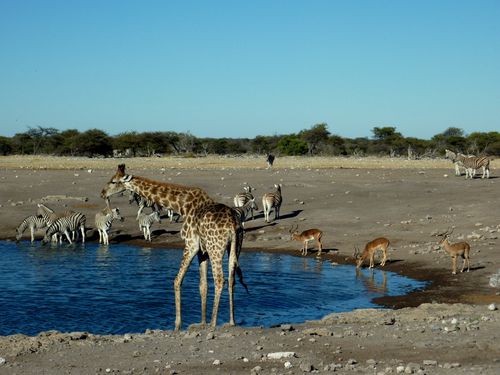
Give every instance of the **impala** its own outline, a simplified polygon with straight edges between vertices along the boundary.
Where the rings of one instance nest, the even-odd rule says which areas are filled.
[[[356,260],[356,267],[360,268],[365,260],[365,259],[370,258],[370,264],[369,268],[374,268],[374,261],[375,253],[378,249],[383,252],[383,258],[379,266],[384,266],[386,262],[387,258],[387,249],[390,245],[390,241],[384,237],[380,237],[368,242],[365,246],[364,250],[361,254],[356,246],[355,251],[353,255]]]
[[[467,262],[467,273],[470,269],[470,259],[469,255],[470,251],[470,245],[466,242],[460,242],[452,244],[449,241],[449,235],[453,232],[454,228],[450,233],[449,229],[442,233],[435,235],[442,238],[438,242],[439,246],[445,250],[449,254],[452,259],[452,274],[456,274],[456,265],[458,256],[462,257],[463,261],[461,272],[463,272]]]
[[[321,239],[323,234],[321,230],[317,229],[309,229],[302,232],[301,233],[297,230],[298,226],[295,228],[293,228],[289,231],[291,235],[291,240],[295,240],[304,243],[300,253],[304,256],[307,255],[308,247],[308,241],[316,240],[318,248],[317,256],[320,256],[322,252],[322,246]]]

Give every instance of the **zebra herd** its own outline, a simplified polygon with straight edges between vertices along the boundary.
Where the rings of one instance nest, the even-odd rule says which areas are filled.
[[[489,178],[490,174],[490,162],[491,158],[487,156],[482,156],[478,157],[474,156],[468,156],[460,153],[456,153],[447,149],[445,151],[445,158],[450,159],[454,163],[455,167],[455,173],[457,176],[461,176],[461,169],[462,167],[465,171],[466,180],[467,178],[473,179],[475,175],[477,170],[482,169],[482,178]]]
[[[36,214],[26,217],[16,229],[16,241],[20,240],[26,230],[30,229],[31,242],[35,242],[35,231],[46,230],[41,243],[45,244],[51,242],[61,244],[64,238],[71,244],[81,238],[81,242],[85,244],[86,234],[86,216],[82,213],[69,210],[60,212],[56,212],[44,204],[39,202]],[[180,216],[169,208],[165,208],[134,192],[130,192],[129,199],[129,204],[135,203],[139,206],[136,218],[141,233],[146,241],[151,241],[151,228],[154,223],[161,223],[160,211],[164,211],[171,222],[178,222]],[[99,237],[99,243],[109,246],[109,232],[114,221],[123,221],[119,208],[111,208],[107,206],[95,214],[94,225]],[[235,195],[233,208],[243,225],[249,218],[254,219],[254,211],[259,209],[252,193],[255,189],[248,185],[243,188],[244,191]],[[274,218],[279,219],[279,212],[282,200],[281,191],[281,184],[275,186],[276,191],[263,194],[262,202],[265,220],[269,222],[270,213],[274,209],[275,213]],[[143,212],[144,208],[150,208],[152,212],[148,214]]]

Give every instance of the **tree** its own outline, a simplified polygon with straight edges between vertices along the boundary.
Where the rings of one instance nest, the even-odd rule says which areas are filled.
[[[29,127],[29,130],[25,133],[30,137],[33,148],[33,154],[38,154],[42,151],[42,147],[46,144],[47,139],[53,136],[58,133],[58,130],[54,128],[46,128],[39,126],[35,128]],[[46,151],[48,150],[43,150]]]
[[[0,154],[5,156],[11,154],[13,149],[11,140],[10,139],[6,137],[0,136]]]
[[[404,139],[401,134],[402,133],[397,132],[395,127],[374,127],[372,130],[375,141],[371,150],[372,152],[379,153],[390,153],[392,157],[394,155],[405,151],[406,146],[404,143]]]
[[[79,130],[73,129],[69,129],[60,133],[60,136],[63,140],[58,152],[63,155],[68,155],[73,156],[77,155],[77,153],[79,146],[78,142],[80,134]]]
[[[312,156],[316,150],[319,144],[327,141],[330,134],[328,130],[328,125],[325,123],[320,123],[311,127],[310,129],[301,131],[299,134],[300,138],[304,140],[307,144],[308,150],[309,155]]]
[[[113,140],[112,144],[114,149],[120,150],[125,153],[128,149],[132,152],[132,156],[136,156],[138,151],[143,147],[141,136],[137,132],[126,132],[118,134]]]
[[[306,142],[302,140],[299,136],[295,135],[289,135],[287,136],[283,136],[279,141],[277,147],[279,151],[282,155],[294,156],[295,155],[305,155],[308,151],[308,146]]]
[[[111,142],[111,138],[104,132],[98,129],[92,129],[80,134],[78,137],[78,150],[79,154],[89,156],[94,156],[98,155],[105,156],[109,156],[113,154],[113,147]]]
[[[436,135],[432,137],[432,141],[435,146],[442,151],[447,148],[457,152],[466,152],[466,140],[463,135],[464,134],[463,130],[455,127],[450,127],[443,132]]]

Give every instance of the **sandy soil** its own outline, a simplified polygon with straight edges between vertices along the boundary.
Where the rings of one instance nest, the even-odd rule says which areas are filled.
[[[432,281],[426,290],[408,295],[381,299],[376,303],[399,310],[360,310],[346,314],[333,314],[321,321],[267,329],[218,327],[215,331],[192,329],[178,333],[170,331],[149,331],[142,335],[96,336],[85,333],[43,333],[35,337],[17,335],[0,338],[0,373],[11,374],[172,373],[292,373],[315,372],[361,373],[500,374],[500,323],[498,310],[489,310],[488,304],[500,304],[499,289],[489,286],[490,276],[499,270],[500,201],[497,160],[492,165],[492,178],[468,180],[454,176],[452,164],[445,160],[429,160],[314,158],[277,158],[274,169],[266,170],[263,158],[209,158],[191,159],[173,158],[102,160],[93,159],[0,157],[0,239],[14,239],[15,229],[24,217],[36,213],[36,204],[42,201],[57,210],[70,208],[87,214],[89,227],[93,227],[93,216],[104,204],[98,193],[114,172],[118,163],[125,162],[129,173],[149,177],[158,180],[202,187],[218,201],[231,205],[233,196],[247,183],[256,188],[254,193],[260,208],[260,197],[277,183],[282,183],[284,200],[279,220],[266,224],[260,212],[254,221],[247,222],[243,251],[261,250],[281,252],[299,256],[300,243],[289,241],[288,229],[295,223],[302,230],[316,227],[324,231],[324,260],[340,263],[351,262],[354,246],[362,247],[367,241],[379,236],[388,236],[392,244],[386,270]],[[451,258],[436,247],[436,231],[453,227],[452,241],[465,240],[471,244],[471,272],[451,275]],[[129,205],[127,197],[114,197],[111,205],[118,206],[127,219],[122,223],[115,223],[111,232],[111,243],[122,242],[144,244],[134,219],[138,207]],[[152,246],[183,247],[179,232],[181,223],[163,224],[154,228]],[[293,352],[292,358],[268,359],[268,353]],[[89,228],[90,241],[96,239],[95,233]],[[316,256],[314,249],[307,256]]]

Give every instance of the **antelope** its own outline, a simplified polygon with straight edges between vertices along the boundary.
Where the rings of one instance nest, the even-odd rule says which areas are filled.
[[[355,251],[353,255],[356,260],[356,268],[360,268],[365,260],[369,257],[370,261],[370,265],[369,268],[374,268],[374,263],[375,252],[380,249],[383,253],[383,258],[380,264],[382,267],[385,265],[387,258],[387,249],[390,245],[390,241],[384,237],[379,237],[367,243],[362,253],[359,252],[359,248],[355,247]]]
[[[465,265],[467,262],[467,273],[470,269],[470,259],[469,255],[470,251],[470,245],[466,242],[461,242],[450,244],[449,239],[449,235],[453,232],[454,228],[450,233],[449,229],[442,233],[435,235],[442,238],[438,242],[439,246],[447,252],[451,256],[452,260],[452,274],[455,275],[456,273],[456,265],[458,256],[462,257],[463,261],[462,268],[460,272],[464,272]]]
[[[321,239],[323,234],[321,230],[317,229],[309,229],[299,233],[298,226],[295,228],[290,228],[291,240],[299,241],[303,243],[303,246],[301,250],[301,254],[306,257],[308,249],[308,241],[316,240],[318,247],[318,251],[317,256],[320,256],[322,252],[322,246]]]

